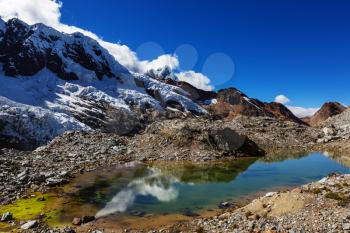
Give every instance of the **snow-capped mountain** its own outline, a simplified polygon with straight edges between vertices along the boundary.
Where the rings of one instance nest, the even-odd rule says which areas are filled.
[[[140,112],[150,111],[163,112],[167,110],[189,112],[199,115],[207,112],[195,100],[190,98],[194,95],[175,85],[177,81],[175,79],[169,84],[166,80],[172,75],[166,69],[159,71],[152,71],[152,75],[132,73],[125,68],[96,41],[80,33],[66,34],[41,24],[29,25],[17,19],[12,19],[6,22],[0,19],[0,125],[1,135],[8,138],[8,142],[21,142],[33,144],[41,144],[68,130],[89,130],[100,129],[112,131],[122,134],[127,134],[133,132],[140,121]],[[161,79],[165,75],[167,79]]]

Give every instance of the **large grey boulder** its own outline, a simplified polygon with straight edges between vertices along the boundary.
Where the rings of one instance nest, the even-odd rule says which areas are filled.
[[[209,136],[211,140],[218,149],[230,152],[235,151],[239,149],[243,146],[247,139],[245,135],[242,135],[227,127],[226,128],[214,130],[209,133]]]

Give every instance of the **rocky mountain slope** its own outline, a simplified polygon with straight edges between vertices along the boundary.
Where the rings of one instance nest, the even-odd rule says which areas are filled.
[[[204,118],[230,120],[240,115],[259,117],[268,117],[300,124],[305,124],[283,105],[278,103],[264,103],[256,99],[250,98],[235,88],[224,89],[217,92],[204,91],[178,79],[168,67],[156,70],[151,70],[143,74],[133,73],[124,67],[101,46],[94,40],[80,33],[64,34],[42,24],[29,25],[17,19],[12,19],[7,22],[0,21],[0,146],[24,149],[32,149],[51,140],[67,131],[92,131],[97,129],[122,135],[133,135],[144,129],[149,124],[155,121],[191,116],[205,116]]]
[[[0,124],[3,137],[3,143],[30,145],[44,143],[67,130],[87,130],[100,129],[116,132],[120,134],[129,134],[135,132],[145,120],[142,115],[148,112],[157,112],[161,114],[171,110],[176,111],[189,112],[199,115],[206,113],[205,109],[191,99],[191,95],[183,89],[142,74],[135,74],[130,72],[116,61],[109,53],[94,40],[79,33],[64,34],[42,24],[29,25],[17,19],[12,19],[7,22],[0,20],[0,85],[1,107]]]
[[[344,139],[349,140],[350,138],[350,109],[347,109],[342,113],[338,115],[332,117],[328,119],[319,126],[323,127],[324,137],[319,140],[321,142],[327,142],[339,139]]]
[[[216,96],[216,102],[213,104],[207,107],[208,111],[212,114],[218,118],[232,119],[239,115],[250,116],[270,117],[283,120],[290,121],[300,124],[304,124],[304,122],[297,117],[287,108],[283,105],[279,103],[274,102],[270,103],[265,103],[260,101],[256,99],[250,98],[246,95],[240,91],[234,88],[229,88],[227,89],[219,90]]]
[[[329,118],[333,116],[337,115],[345,111],[346,107],[341,104],[337,102],[326,102],[321,108],[321,109],[316,112],[313,116],[305,118],[302,120],[311,126],[315,127],[320,125]]]

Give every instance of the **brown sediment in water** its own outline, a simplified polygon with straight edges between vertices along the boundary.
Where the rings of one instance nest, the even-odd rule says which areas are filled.
[[[188,222],[192,220],[197,217],[191,217],[180,214],[168,214],[164,215],[154,214],[150,214],[143,217],[138,217],[126,215],[116,215],[118,214],[98,219],[95,221],[81,226],[76,229],[77,232],[82,233],[95,228],[98,229],[104,229],[105,233],[112,232],[125,232],[126,229],[130,230],[139,231],[149,231],[155,229],[159,229],[164,228],[180,223]],[[198,218],[207,218],[217,216],[227,211],[232,211],[235,209],[241,208],[249,203],[253,200],[265,194],[268,191],[261,191],[256,193],[239,198],[234,200],[234,204],[232,208],[226,209],[221,209],[217,208],[215,209],[198,212]],[[280,192],[293,189],[290,187],[275,187],[277,188],[267,190],[270,191],[280,191]]]
[[[142,231],[146,231],[154,229],[158,229],[172,225],[178,223],[190,221],[194,218],[179,214],[167,214],[165,215],[146,215],[145,217],[123,216],[111,216],[98,219],[93,222],[81,226],[76,229],[76,232],[80,232],[82,233],[95,228],[102,229],[107,233],[110,232],[124,232],[125,229],[131,230]],[[207,210],[209,211],[200,212],[198,217],[212,217],[218,215],[223,210]]]

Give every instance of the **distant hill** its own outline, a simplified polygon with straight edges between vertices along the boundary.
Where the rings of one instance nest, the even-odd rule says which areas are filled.
[[[334,116],[340,114],[346,110],[346,107],[341,104],[337,102],[327,102],[312,116],[311,117],[303,118],[303,121],[310,125],[311,126],[319,126],[329,118]]]

